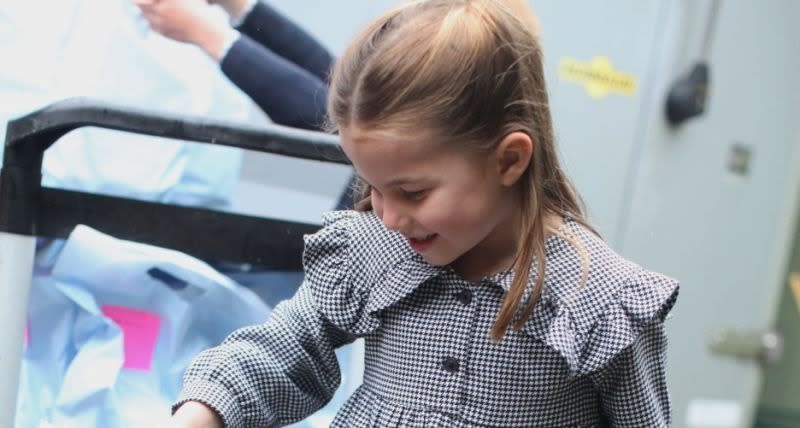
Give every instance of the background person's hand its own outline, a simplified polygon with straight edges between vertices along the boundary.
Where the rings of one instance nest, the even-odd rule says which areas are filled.
[[[240,16],[249,3],[250,0],[207,0],[209,4],[216,4],[222,7],[228,14],[232,20],[238,20]]]
[[[169,428],[224,428],[223,422],[218,414],[204,404],[193,401],[188,401],[179,408],[170,420]]]
[[[235,32],[227,23],[220,19],[205,0],[132,0],[140,9],[143,17],[152,29],[162,35],[171,39],[196,45],[205,51],[215,60],[219,60],[223,49],[230,40],[230,38],[235,36]]]

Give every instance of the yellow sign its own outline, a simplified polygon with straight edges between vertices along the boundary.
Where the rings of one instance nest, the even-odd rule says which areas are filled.
[[[638,86],[636,77],[630,74],[617,71],[607,57],[599,56],[588,62],[581,61],[573,58],[561,58],[559,66],[559,76],[561,80],[582,84],[589,95],[594,98],[601,98],[610,93],[616,93],[626,96],[634,95]]]
[[[800,273],[792,272],[789,276],[789,286],[795,301],[799,313],[800,311]]]

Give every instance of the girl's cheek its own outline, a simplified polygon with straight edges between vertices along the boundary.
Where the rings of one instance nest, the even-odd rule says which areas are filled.
[[[424,204],[415,211],[415,220],[428,229],[435,230],[445,230],[449,228],[460,221],[457,211],[449,209],[447,205],[443,205],[437,201],[431,200],[426,200]]]

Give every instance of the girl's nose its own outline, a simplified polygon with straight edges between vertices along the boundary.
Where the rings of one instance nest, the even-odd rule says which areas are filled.
[[[378,213],[382,221],[387,229],[395,231],[401,231],[404,225],[404,217],[405,217],[397,205],[390,202],[384,199],[382,204],[381,209]]]

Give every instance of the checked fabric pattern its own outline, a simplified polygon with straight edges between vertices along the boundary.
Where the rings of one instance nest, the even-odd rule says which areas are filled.
[[[307,237],[304,258],[306,278],[295,296],[276,307],[269,322],[235,331],[219,346],[200,354],[186,372],[183,391],[176,406],[188,400],[198,400],[214,408],[231,428],[280,426],[299,420],[327,403],[341,379],[334,349],[361,337],[366,340],[365,381],[339,412],[331,427],[649,427],[670,427],[670,406],[665,373],[666,339],[663,322],[678,296],[678,282],[619,257],[605,243],[577,223],[568,219],[559,234],[551,236],[546,243],[545,287],[540,302],[521,331],[510,331],[500,343],[492,343],[488,333],[513,274],[498,274],[473,283],[464,282],[451,268],[431,266],[409,248],[402,236],[387,230],[373,213],[329,212],[324,229]],[[582,283],[584,259],[574,243],[579,241],[588,257],[588,274]],[[532,266],[531,285],[538,274]]]

